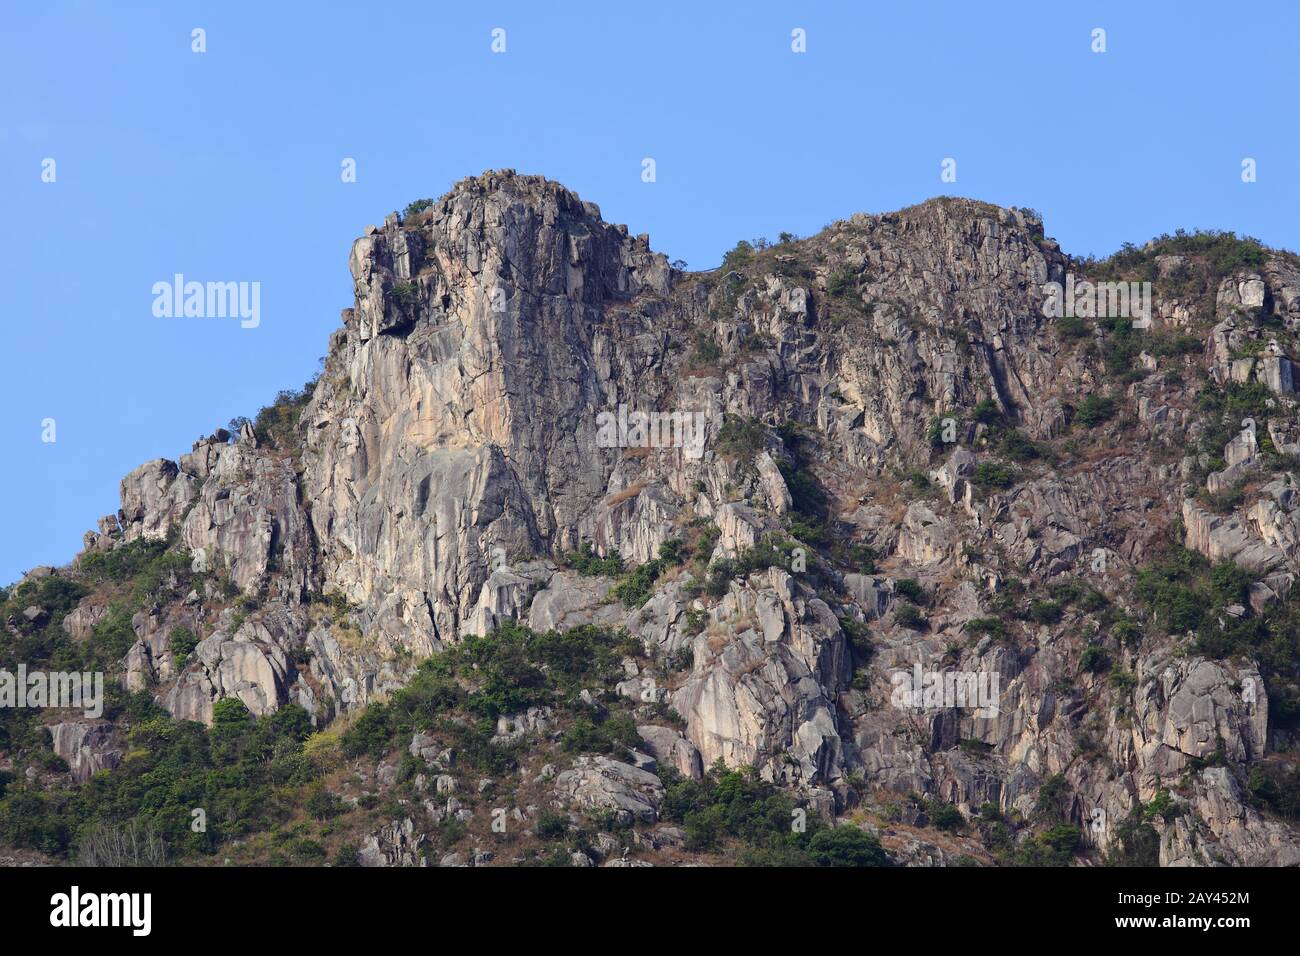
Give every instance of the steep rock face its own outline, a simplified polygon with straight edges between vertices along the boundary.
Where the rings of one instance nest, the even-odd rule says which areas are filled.
[[[178,718],[211,723],[213,702],[225,697],[238,697],[255,717],[271,713],[291,698],[291,668],[289,657],[295,646],[300,646],[304,614],[289,611],[278,605],[272,605],[256,619],[239,622],[229,618],[197,645],[192,656],[194,660],[181,675],[163,700],[163,704]]]
[[[598,219],[598,209],[545,180],[486,173],[404,224],[393,218],[355,243],[350,262],[358,301],[333,339],[328,367],[306,416],[308,455],[303,480],[327,580],[361,605],[384,641],[424,654],[458,633],[500,553],[512,558],[574,547],[581,536],[639,562],[651,559],[698,481],[716,491],[737,476],[716,461],[694,460],[681,448],[633,459],[597,441],[598,413],[627,408],[698,411],[708,437],[717,434],[723,410],[760,418],[781,412],[826,430],[846,463],[881,470],[920,445],[928,414],[989,390],[1007,407],[1024,408],[1039,431],[1051,430],[1059,405],[1040,397],[1060,376],[1040,335],[1039,285],[1061,270],[1061,260],[1030,240],[1024,215],[981,206],[987,217],[954,216],[939,208],[865,220],[851,230],[846,260],[873,273],[858,295],[878,301],[869,336],[842,352],[812,335],[807,289],[773,275],[764,289],[746,292],[714,330],[725,353],[747,334],[767,336],[776,343],[722,381],[709,375],[679,376],[687,364],[673,351],[669,331],[718,308],[693,288],[670,298],[671,273],[663,256]],[[788,493],[771,466],[762,473],[763,503],[779,513]],[[828,394],[834,381],[852,403],[846,408]],[[954,335],[977,343],[962,351]]]
[[[194,453],[181,459],[181,466],[204,478],[201,491],[183,523],[180,539],[203,566],[215,559],[242,593],[256,591],[274,570],[277,593],[288,599],[301,599],[311,580],[314,559],[307,518],[299,499],[296,474],[292,462],[260,454],[248,442],[235,445],[201,444]]]
[[[139,539],[166,539],[173,531],[194,555],[195,569],[226,574],[242,593],[254,592],[270,581],[271,571],[279,572],[274,582],[279,592],[294,600],[301,600],[312,578],[313,549],[307,515],[299,499],[296,473],[292,462],[257,449],[251,437],[232,445],[214,436],[196,442],[192,452],[176,462],[160,459],[142,466],[123,479],[121,489],[120,530],[110,534],[127,542]]]
[[[121,481],[121,508],[118,515],[127,541],[141,538],[164,539],[172,525],[178,523],[200,484],[195,475],[181,473],[176,463],[165,459],[159,459],[140,466]]]
[[[844,771],[835,715],[835,696],[846,687],[850,676],[845,643],[835,616],[821,599],[796,584],[789,574],[775,567],[767,572],[767,581],[750,580],[732,584],[728,594],[711,612],[709,625],[689,644],[694,663],[683,685],[672,695],[674,709],[684,716],[705,766],[720,758],[729,766],[752,765],[761,769],[767,777],[789,785],[808,786],[838,782]]]
[[[1168,865],[1300,861],[1292,830],[1259,814],[1216,756],[1242,768],[1270,750],[1269,699],[1262,691],[1247,701],[1240,687],[1262,683],[1257,663],[1219,663],[1156,640],[1110,652],[1133,686],[1113,685],[1081,667],[1079,635],[1048,624],[1027,627],[1021,640],[970,636],[1011,574],[1041,584],[1066,574],[1128,607],[1123,579],[1181,515],[1187,547],[1263,576],[1249,594],[1261,607],[1289,591],[1300,550],[1292,479],[1277,479],[1249,504],[1225,515],[1183,495],[1179,447],[1194,437],[1191,402],[1135,380],[1127,392],[1148,446],[1115,449],[1069,469],[1045,469],[1012,486],[978,470],[971,446],[988,435],[988,425],[963,413],[980,403],[1032,439],[1056,439],[1070,426],[1083,397],[1106,390],[1102,367],[1086,349],[1062,350],[1042,307],[1044,282],[1062,281],[1072,265],[1029,212],[952,199],[832,224],[756,277],[727,265],[712,280],[671,269],[645,239],[603,222],[598,208],[541,178],[488,172],[404,220],[393,215],[353,244],[350,262],[356,301],[332,337],[324,372],[303,414],[301,460],[261,447],[250,431],[233,444],[213,435],[177,462],[151,461],[122,480],[122,511],[92,542],[96,549],[176,534],[197,560],[261,602],[245,619],[228,613],[191,622],[204,638],[182,670],[171,661],[163,635],[175,622],[141,620],[127,664],[128,686],[157,686],[158,698],[177,716],[208,721],[220,697],[237,696],[257,715],[300,701],[320,722],[400,685],[421,657],[513,618],[541,631],[590,624],[624,627],[668,673],[630,673],[616,691],[682,718],[681,732],[646,721],[640,729],[654,758],[695,777],[715,761],[750,766],[829,811],[843,810],[867,790],[935,795],[971,816],[986,803],[1029,818],[1048,778],[1061,777],[1070,789],[1063,814],[1093,847],[1112,847],[1121,822],[1189,774],[1181,814],[1160,821],[1160,860]],[[866,544],[884,560],[879,571],[782,559],[762,569],[737,568],[702,592],[694,570],[655,581],[647,600],[629,610],[611,595],[611,581],[561,567],[558,556],[585,541],[632,564],[653,561],[662,544],[702,524],[717,530],[708,540],[715,567],[746,554],[807,515],[806,455],[838,535]],[[1244,344],[1260,339],[1246,310],[1273,309],[1288,324],[1300,324],[1300,273],[1282,260],[1223,281],[1202,360],[1211,378],[1291,392],[1289,359],[1271,354],[1238,366]],[[660,792],[644,770],[600,757],[584,758],[556,780],[559,804],[610,810],[653,822]],[[989,707],[892,705],[900,680],[917,668],[997,678]],[[1227,489],[1258,464],[1256,426],[1288,455],[1288,418],[1253,425],[1206,482],[1211,492]],[[410,862],[423,854],[406,821],[380,836],[365,852],[367,863]],[[957,433],[928,474],[935,492],[909,498],[898,493],[898,475],[928,462],[946,415]],[[901,579],[916,579],[931,601],[923,623],[898,621]],[[607,425],[630,411],[678,415],[658,437]],[[1157,298],[1153,313],[1174,328],[1189,326],[1195,304],[1184,298]],[[324,620],[309,593],[340,595],[347,608]],[[871,658],[853,648],[853,631],[871,628]],[[1143,353],[1148,369],[1171,368],[1170,358]],[[734,423],[765,423],[760,436]]]
[[[604,493],[613,461],[593,457],[596,422],[592,410],[616,399],[610,362],[636,375],[663,360],[663,336],[640,341],[604,322],[605,306],[668,292],[668,263],[645,244],[600,221],[597,209],[557,186],[528,178],[490,175],[463,185],[414,222],[399,225],[395,218],[354,245],[350,262],[358,301],[333,341],[326,375],[307,416],[309,464],[303,477],[327,578],[370,612],[388,636],[424,654],[454,638],[489,573],[494,549],[515,557],[576,543],[578,523]]]
[[[122,750],[113,746],[113,728],[111,724],[78,722],[55,723],[47,728],[51,736],[51,748],[56,754],[67,762],[73,779],[79,783],[84,783],[97,771],[111,769],[119,765],[123,756]]]
[[[1042,284],[1063,279],[1066,259],[1050,246],[1033,240],[1037,224],[1023,213],[962,201],[939,202],[881,217],[854,217],[842,230],[844,263],[862,274],[856,294],[871,307],[866,336],[850,339],[848,349],[836,349],[823,364],[838,377],[848,411],[823,398],[818,409],[818,424],[843,441],[847,460],[898,464],[904,454],[923,444],[925,428],[933,412],[973,403],[982,395],[1015,412],[1032,435],[1047,435],[1062,424],[1061,374],[1086,376],[1084,368],[1062,368],[1044,333]]]

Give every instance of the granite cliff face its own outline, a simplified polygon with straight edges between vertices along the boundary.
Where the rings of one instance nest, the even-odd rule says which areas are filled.
[[[939,803],[954,806],[968,823],[1034,819],[1046,801],[1081,834],[1083,858],[1101,859],[1142,826],[1155,833],[1161,865],[1300,864],[1297,831],[1253,796],[1252,770],[1286,759],[1295,738],[1269,702],[1293,700],[1295,678],[1262,641],[1214,651],[1188,631],[1262,621],[1286,604],[1300,561],[1295,396],[1287,345],[1300,324],[1300,267],[1285,253],[1222,275],[1193,251],[1100,264],[1071,261],[1044,233],[1037,214],[954,198],[835,223],[815,237],[735,250],[715,273],[686,273],[558,184],[503,170],[463,181],[442,199],[365,231],[349,256],[356,294],[298,422],[295,448],[273,447],[251,428],[202,440],[176,462],[151,461],[122,480],[122,510],[86,536],[89,555],[141,538],[175,541],[210,578],[183,600],[138,612],[122,678],[131,689],[149,688],[174,716],[211,722],[216,701],[236,695],[255,716],[298,702],[323,726],[404,685],[421,659],[512,619],[539,631],[596,624],[625,629],[643,649],[609,693],[636,703],[645,760],[696,776],[716,761],[749,766],[824,815],[873,821],[900,862],[935,864],[989,856],[977,841],[924,835]],[[1045,317],[1043,284],[1125,268],[1154,284],[1151,328]],[[554,777],[555,800],[652,824],[663,788],[646,767],[584,755]],[[1187,626],[1172,626],[1149,568],[1177,545],[1247,571],[1246,590]],[[993,690],[977,706],[904,693],[919,672],[976,676]],[[583,546],[646,570],[635,600],[610,589],[621,574],[583,573],[571,556]],[[418,823],[398,821],[366,853],[373,863],[414,862]],[[678,416],[655,435],[609,435],[609,420],[638,413]],[[180,666],[164,636],[181,621],[201,639]],[[545,714],[518,714],[498,733],[546,736]],[[102,609],[89,598],[64,623],[89,628]],[[320,614],[320,595],[331,595],[347,619]],[[1199,394],[1224,389],[1229,404],[1209,408]],[[104,763],[76,752],[78,769]],[[1220,436],[1221,454],[1196,451]],[[665,704],[682,723],[665,727]]]

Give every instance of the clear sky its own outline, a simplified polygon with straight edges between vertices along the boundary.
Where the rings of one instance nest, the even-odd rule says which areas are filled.
[[[943,193],[1036,208],[1067,252],[1101,254],[1182,226],[1235,229],[1277,246],[1300,248],[1295,40],[1300,22],[1296,3],[1124,2],[591,2],[159,3],[28,0],[7,4],[0,42],[0,252],[5,308],[0,412],[0,583],[40,563],[66,563],[100,515],[116,510],[119,478],[146,459],[183,455],[197,437],[310,378],[351,295],[347,251],[366,225],[419,197],[437,197],[462,177],[502,166],[559,180],[690,268],[712,268],[739,238],[811,233],[856,211],[885,212]],[[152,287],[179,272],[191,279],[261,283],[261,325],[245,330],[236,319],[155,318]],[[956,159],[957,182],[940,182],[943,159]],[[1244,157],[1256,159],[1257,182],[1241,182]],[[192,52],[192,29],[206,30],[206,53]],[[1094,27],[1105,29],[1106,53],[1092,53]],[[356,183],[341,182],[344,159],[356,160]],[[794,29],[806,30],[806,53],[791,51]],[[492,52],[492,29],[505,29],[505,53]],[[641,181],[645,157],[656,160],[656,182]],[[43,160],[55,159],[55,182],[42,182]],[[56,441],[43,442],[43,420],[53,418]]]

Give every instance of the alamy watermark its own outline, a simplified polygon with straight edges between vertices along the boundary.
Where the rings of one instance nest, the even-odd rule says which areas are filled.
[[[1067,272],[1064,284],[1054,281],[1043,284],[1041,288],[1046,297],[1042,306],[1043,316],[1050,318],[1132,318],[1134,328],[1145,329],[1151,325],[1151,282],[1105,282],[1095,283],[1085,280],[1076,282],[1074,275]]]
[[[911,671],[896,671],[890,676],[893,687],[891,703],[895,708],[907,710],[973,709],[979,717],[996,717],[999,713],[1000,674],[995,671],[925,671],[918,661]]]
[[[596,438],[597,448],[681,448],[688,459],[699,459],[703,456],[706,428],[705,412],[699,411],[649,412],[628,410],[626,404],[619,404],[617,412],[605,411],[596,415],[597,434]]]
[[[241,318],[241,328],[257,328],[260,324],[260,281],[205,282],[186,281],[183,274],[177,273],[171,282],[161,281],[154,283],[151,291],[154,296],[153,315],[160,318],[186,317],[203,318]]]
[[[99,893],[83,892],[74,884],[67,893],[57,893],[50,897],[51,911],[49,921],[54,928],[106,927],[130,928],[134,937],[150,936],[151,924],[152,894],[147,892]]]
[[[56,672],[28,671],[25,664],[18,664],[17,674],[0,668],[0,707],[72,709],[81,708],[87,718],[97,718],[103,715],[103,672]]]

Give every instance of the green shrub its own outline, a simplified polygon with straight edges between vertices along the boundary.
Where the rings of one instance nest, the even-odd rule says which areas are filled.
[[[584,717],[579,718],[560,740],[565,751],[580,753],[608,753],[620,758],[625,757],[628,749],[644,746],[633,719],[626,715],[617,715],[598,723]]]
[[[692,637],[702,632],[707,624],[709,615],[707,610],[693,608],[686,611],[686,619],[682,632],[687,636]],[[672,668],[679,671],[690,666],[689,658],[687,662],[683,667]]]
[[[1041,449],[1039,445],[1017,430],[1009,430],[1004,435],[1001,444],[1002,453],[1012,460],[1018,462],[1025,462],[1039,458],[1041,454]]]
[[[752,865],[769,865],[778,861],[807,865],[815,860],[803,855],[821,829],[815,816],[808,814],[804,833],[791,827],[798,808],[790,794],[759,778],[751,766],[730,771],[718,760],[699,781],[683,777],[673,769],[661,766],[659,772],[665,787],[660,813],[665,821],[680,824],[687,834],[686,848],[696,851],[717,850],[729,843],[736,843],[750,851],[741,858]],[[822,853],[827,860],[835,858],[834,845],[823,847]]]
[[[305,810],[315,819],[321,821],[327,821],[347,811],[346,805],[339,796],[320,787],[313,789],[305,802]]]
[[[808,852],[816,866],[823,867],[887,867],[893,864],[876,837],[855,826],[847,824],[830,828],[820,829],[809,841]]]
[[[364,709],[354,725],[343,736],[343,751],[349,757],[356,757],[365,754],[375,757],[383,757],[389,749],[393,731],[387,706],[379,703],[372,703]]]
[[[933,799],[926,802],[926,812],[930,819],[931,825],[938,829],[948,832],[958,832],[966,828],[966,820],[958,808],[941,800]]]
[[[87,580],[93,583],[120,582],[142,575],[164,555],[167,549],[166,543],[158,540],[148,540],[141,538],[107,551],[100,551],[85,555],[79,559],[78,567]]]
[[[390,290],[392,298],[404,309],[409,309],[417,304],[419,296],[419,287],[415,282],[403,281],[394,284]]]
[[[1287,765],[1278,761],[1258,762],[1251,768],[1247,783],[1247,789],[1255,805],[1269,810],[1291,820],[1300,819],[1300,767]]]
[[[991,462],[980,462],[976,467],[972,480],[977,487],[984,491],[992,489],[1003,489],[1011,486],[1016,481],[1016,474],[1013,468],[1001,463]]]
[[[1231,561],[1223,561],[1212,568],[1210,576],[1211,589],[1215,597],[1224,604],[1248,604],[1248,587],[1255,581],[1251,574]]]
[[[682,565],[690,555],[690,549],[682,538],[672,538],[661,543],[658,550],[658,559],[666,565]]]
[[[1095,673],[1104,670],[1110,666],[1110,659],[1103,647],[1097,645],[1090,645],[1085,648],[1080,660],[1080,670]]]
[[[833,273],[828,277],[826,286],[828,294],[837,298],[845,296],[854,291],[857,281],[855,274],[850,269],[842,268]]]
[[[418,214],[434,206],[436,200],[428,198],[414,200],[406,206],[404,218],[409,218]]]
[[[722,271],[741,271],[754,259],[754,246],[746,240],[741,240],[723,256]]]
[[[1082,844],[1082,835],[1078,828],[1067,824],[1061,824],[1051,828],[1039,837],[1039,841],[1054,854],[1062,858],[1070,857],[1078,851]]]
[[[1108,396],[1089,395],[1080,404],[1076,412],[1076,420],[1085,426],[1091,428],[1110,420],[1115,416],[1118,410],[1118,403],[1115,398]]]
[[[730,457],[751,458],[766,447],[768,436],[767,426],[755,419],[727,414],[719,430],[715,446],[719,454]]]
[[[1004,622],[1000,619],[995,617],[973,618],[965,623],[965,632],[978,636],[986,635],[998,640],[1004,640],[1008,633]]]
[[[1115,689],[1121,693],[1127,693],[1132,691],[1137,685],[1137,677],[1131,672],[1120,668],[1111,670],[1109,676],[1110,683]]]
[[[1167,823],[1182,814],[1182,808],[1175,802],[1167,789],[1161,788],[1150,802],[1142,806],[1141,811],[1142,819],[1146,821],[1159,817]]]
[[[978,402],[972,411],[972,419],[979,424],[992,425],[999,423],[1002,419],[1002,413],[996,402],[987,398]]]
[[[1133,814],[1116,828],[1115,839],[1106,857],[1106,865],[1116,867],[1157,867],[1159,863],[1159,834],[1150,824],[1142,820],[1139,814]]]
[[[1140,627],[1136,621],[1127,618],[1117,621],[1111,628],[1111,636],[1123,646],[1130,647],[1136,647],[1140,644],[1142,635]]]
[[[791,518],[787,523],[787,530],[791,536],[799,541],[814,547],[822,547],[831,543],[831,536],[829,530],[821,523],[815,520],[811,521],[798,518]]]
[[[864,623],[849,617],[839,617],[839,623],[848,640],[849,646],[856,661],[864,662],[870,658],[873,649],[868,626]]]
[[[1076,339],[1088,337],[1091,333],[1091,327],[1080,318],[1074,316],[1064,317],[1055,318],[1054,323],[1059,333],[1065,338]]]
[[[214,706],[212,728],[193,722],[177,722],[153,703],[148,692],[123,698],[117,703],[131,724],[126,743],[130,756],[117,770],[98,774],[82,786],[41,795],[12,789],[0,796],[0,841],[17,846],[30,846],[61,858],[79,852],[79,843],[102,831],[100,824],[132,827],[157,834],[170,855],[210,853],[232,837],[272,828],[285,814],[272,795],[272,782],[281,781],[292,787],[300,780],[291,770],[301,756],[301,727],[307,715],[296,704],[256,721],[238,699],[223,699]],[[202,834],[191,831],[191,809],[198,805],[208,810],[208,827]],[[312,847],[301,847],[303,854],[315,854]]]
[[[928,596],[919,581],[914,578],[905,578],[895,581],[894,590],[896,594],[918,605],[928,604]]]
[[[727,593],[730,583],[739,573],[739,569],[735,561],[730,559],[720,559],[709,566],[707,577],[703,584],[703,590],[711,597],[720,598]]]
[[[1180,229],[1173,234],[1163,234],[1141,247],[1126,242],[1106,263],[1114,268],[1132,270],[1153,262],[1158,255],[1177,255],[1194,258],[1205,263],[1212,277],[1224,276],[1236,271],[1257,269],[1267,261],[1267,250],[1258,240],[1248,236],[1239,236],[1231,231],[1203,230],[1188,231]]]
[[[926,627],[927,621],[921,610],[911,603],[901,603],[894,613],[893,619],[896,624],[906,628],[920,630]]]
[[[583,541],[576,552],[571,552],[562,556],[562,563],[585,577],[596,576],[617,576],[625,570],[623,560],[617,550],[610,550],[604,558],[595,554],[591,541]]]
[[[1073,603],[1085,593],[1087,586],[1076,578],[1068,577],[1060,577],[1048,583],[1047,590],[1053,600],[1066,605]]]
[[[1155,562],[1137,570],[1134,592],[1150,609],[1159,627],[1166,633],[1182,633],[1200,628],[1209,602],[1203,581],[1208,565],[1200,555],[1184,549],[1176,549],[1171,559]]]
[[[827,502],[827,497],[815,475],[800,461],[780,460],[777,465],[790,492],[794,511],[806,519],[820,520],[824,514]]]
[[[199,639],[189,627],[179,626],[172,629],[169,634],[169,647],[174,659],[176,669],[181,669],[185,667],[189,655],[199,643]]]
[[[332,864],[335,867],[358,867],[361,865],[359,855],[359,849],[355,843],[350,842],[342,844],[336,854]]]
[[[301,452],[303,443],[300,428],[302,414],[314,394],[319,378],[318,374],[306,382],[301,389],[285,389],[278,392],[271,404],[261,408],[252,420],[244,416],[235,416],[230,421],[228,427],[232,435],[238,435],[244,425],[250,425],[259,441],[277,450],[286,451],[297,457]],[[236,590],[227,592],[226,597],[235,597]],[[228,580],[223,582],[228,588],[233,587]],[[273,571],[276,558],[273,554],[272,559]]]
[[[1053,624],[1059,622],[1064,614],[1061,605],[1053,601],[1034,600],[1031,604],[1028,611],[1029,618],[1038,624]]]
[[[666,563],[659,558],[638,566],[611,589],[610,594],[629,608],[641,608],[653,593],[653,586],[664,569]]]
[[[708,329],[699,329],[694,335],[691,354],[691,362],[700,365],[714,365],[719,362],[722,357],[723,353],[712,331]]]
[[[127,652],[137,639],[132,623],[133,612],[130,608],[121,604],[112,604],[105,615],[93,628],[90,642],[94,658],[105,670],[115,666]]]
[[[537,837],[543,840],[556,840],[564,838],[568,831],[569,822],[567,816],[564,814],[549,810],[541,810],[538,815],[534,830]]]
[[[863,574],[875,574],[877,566],[880,556],[878,552],[874,547],[863,544],[855,544],[849,546],[846,558],[847,563],[857,572]]]
[[[1063,821],[1065,817],[1064,806],[1070,795],[1069,786],[1063,775],[1058,773],[1047,777],[1040,786],[1033,816],[1038,820],[1051,823]]]

